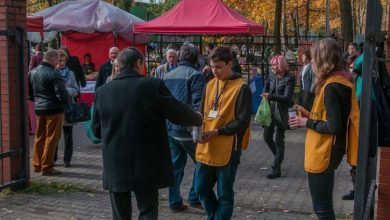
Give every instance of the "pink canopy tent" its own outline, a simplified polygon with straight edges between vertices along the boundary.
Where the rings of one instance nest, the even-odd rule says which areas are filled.
[[[216,34],[220,35],[243,34],[261,35],[264,34],[264,29],[263,25],[251,21],[230,8],[220,0],[182,0],[173,8],[156,19],[147,22],[136,24],[134,26],[134,33],[144,33],[167,34],[184,34],[193,35],[198,34],[211,35]]]
[[[39,16],[43,17],[43,31],[53,31],[62,32],[62,45],[68,47],[72,54],[76,56],[83,62],[84,53],[90,53],[97,68],[108,59],[108,49],[113,46],[117,46],[121,49],[125,47],[137,46],[144,52],[144,43],[149,40],[146,34],[136,38],[135,46],[132,31],[134,24],[144,22],[143,20],[129,13],[101,0],[77,0],[75,1],[67,1],[41,11],[34,14],[34,16]]]

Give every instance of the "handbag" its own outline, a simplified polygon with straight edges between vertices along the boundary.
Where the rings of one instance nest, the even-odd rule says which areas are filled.
[[[64,112],[66,122],[70,123],[83,122],[87,121],[91,119],[90,115],[90,111],[87,103],[83,102],[77,103],[75,103],[74,102],[67,105]]]

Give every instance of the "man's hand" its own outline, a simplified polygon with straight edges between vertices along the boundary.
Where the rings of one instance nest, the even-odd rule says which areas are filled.
[[[215,130],[206,132],[203,133],[201,139],[197,142],[200,143],[204,143],[209,142],[209,140],[213,137],[218,135],[218,131],[216,128]]]

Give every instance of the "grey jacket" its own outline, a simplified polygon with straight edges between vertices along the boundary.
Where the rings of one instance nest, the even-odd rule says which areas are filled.
[[[301,82],[300,87],[301,85],[301,90],[309,91],[312,93],[314,93],[315,87],[314,89],[315,81],[315,73],[313,72],[312,65],[309,63],[307,68],[306,68],[305,72],[303,72],[304,68],[304,66],[302,67],[301,76]]]

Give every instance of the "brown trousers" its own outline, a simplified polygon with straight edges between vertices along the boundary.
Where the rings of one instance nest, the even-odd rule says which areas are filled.
[[[41,170],[42,173],[47,173],[51,172],[54,166],[54,158],[56,150],[56,147],[60,139],[62,131],[63,119],[63,112],[58,114],[46,115],[42,115],[36,116],[37,126],[37,130],[35,136],[34,144],[33,153],[32,165],[35,170]]]

